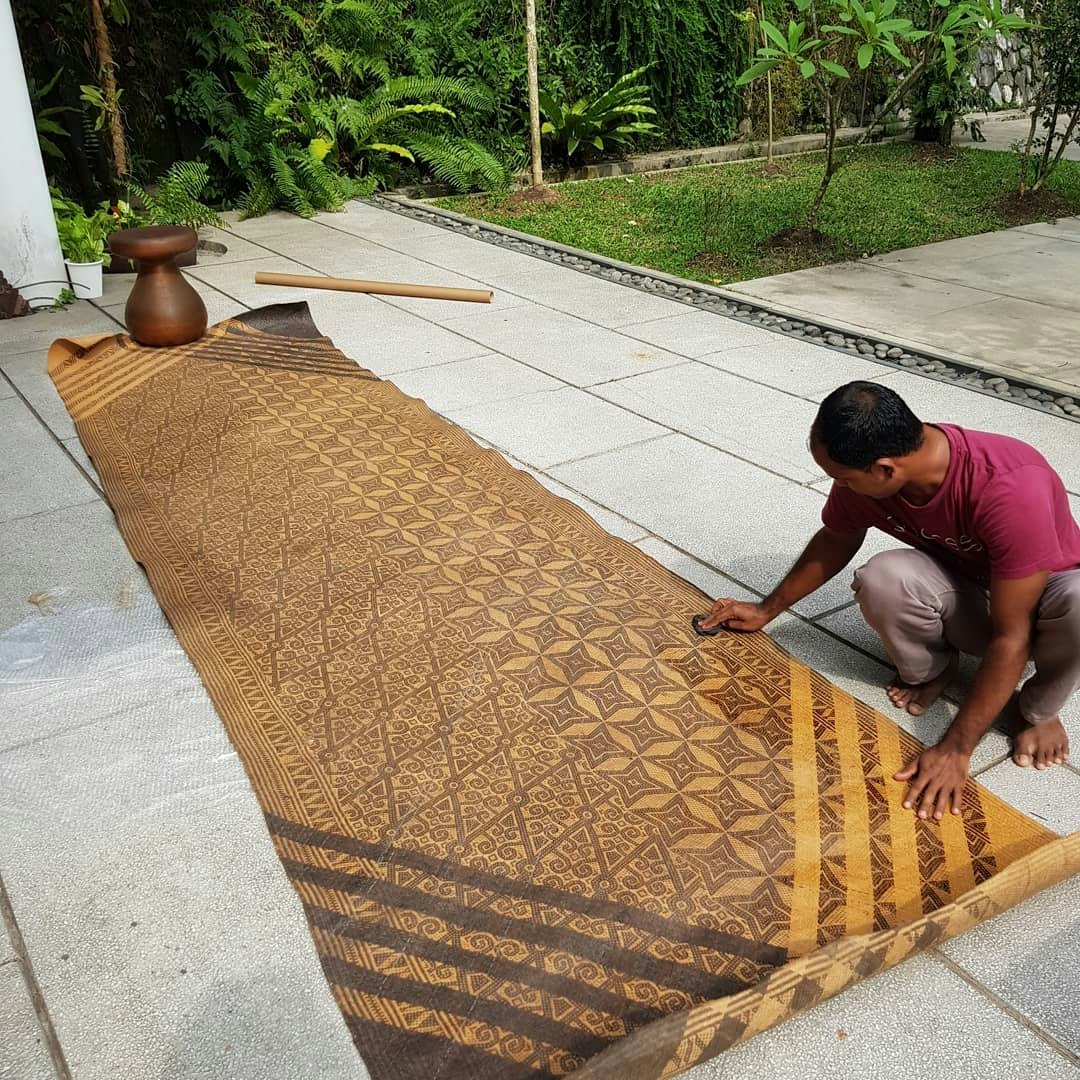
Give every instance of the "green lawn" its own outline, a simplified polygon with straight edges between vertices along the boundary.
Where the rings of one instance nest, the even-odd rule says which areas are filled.
[[[784,228],[801,225],[820,176],[822,157],[818,154],[780,159],[778,175],[766,176],[759,161],[561,185],[557,205],[514,207],[477,196],[442,199],[436,205],[613,258],[698,280],[719,284],[1008,227],[1009,222],[993,208],[995,201],[1015,190],[1018,163],[1015,154],[962,148],[945,156],[907,143],[863,148],[834,178],[818,226],[835,243],[835,250],[762,250],[761,243]],[[1080,162],[1063,161],[1049,187],[1080,214]]]

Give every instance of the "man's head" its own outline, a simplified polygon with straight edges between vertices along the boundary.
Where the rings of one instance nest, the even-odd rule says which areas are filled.
[[[832,392],[822,403],[811,429],[810,448],[816,462],[836,482],[860,494],[879,499],[895,495],[910,479],[910,456],[922,446],[924,437],[923,424],[895,392],[883,385],[860,381],[847,384]]]

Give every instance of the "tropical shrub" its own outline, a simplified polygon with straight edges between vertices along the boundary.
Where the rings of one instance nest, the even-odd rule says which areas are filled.
[[[304,13],[281,1],[274,4],[279,21],[271,38],[248,9],[235,14],[215,13],[208,29],[194,31],[205,67],[192,73],[176,102],[208,133],[204,146],[217,163],[216,173],[223,194],[239,196],[240,207],[248,217],[281,206],[307,217],[317,210],[338,210],[347,198],[369,192],[398,173],[394,160],[420,164],[456,189],[505,187],[508,172],[484,147],[445,128],[456,114],[444,101],[481,109],[491,104],[486,91],[458,78],[390,75],[389,42],[382,36],[388,5],[384,0],[324,0]]]
[[[1080,144],[1080,9],[1074,0],[1048,0],[1042,11],[1039,26],[1033,36],[1038,48],[1040,79],[1035,93],[1028,137],[1020,148],[1020,194],[1038,193],[1060,163],[1070,143]]]
[[[90,263],[100,261],[107,266],[109,262],[109,256],[105,249],[105,241],[110,229],[110,219],[106,210],[99,209],[90,214],[85,213],[81,205],[65,197],[56,188],[50,188],[51,200],[63,257],[73,263]]]
[[[1022,18],[1002,11],[1002,0],[928,0],[927,27],[917,28],[912,20],[897,14],[897,0],[795,0],[796,8],[808,16],[808,21],[789,20],[786,34],[765,19],[761,23],[770,43],[757,50],[756,62],[739,77],[739,84],[749,83],[782,65],[793,65],[822,102],[826,121],[825,167],[821,183],[809,209],[806,226],[812,233],[832,178],[841,164],[835,152],[844,88],[855,65],[864,71],[876,64],[888,67],[895,76],[894,89],[860,139],[860,145],[869,139],[876,126],[911,93],[918,80],[924,77],[940,61],[950,79],[960,66],[964,55],[1000,33],[1011,33],[1027,25]]]
[[[546,90],[539,93],[539,105],[545,119],[541,131],[565,160],[572,160],[580,149],[587,147],[601,153],[612,147],[625,151],[637,136],[660,133],[656,124],[641,118],[657,114],[649,104],[649,90],[639,82],[648,67],[642,67],[625,74],[603,93],[592,99],[582,98],[571,104],[560,104]]]
[[[130,190],[140,201],[152,225],[185,225],[196,230],[205,225],[224,227],[224,222],[213,209],[200,200],[209,180],[209,167],[203,162],[180,161],[173,164],[149,191],[137,183],[130,184]]]

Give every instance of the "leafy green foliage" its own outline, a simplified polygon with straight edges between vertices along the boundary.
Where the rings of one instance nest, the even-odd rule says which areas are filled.
[[[950,145],[957,114],[967,108],[988,107],[990,102],[989,96],[972,86],[971,76],[979,48],[999,35],[1014,36],[1028,27],[1027,19],[1006,11],[999,0],[915,0],[922,22],[929,28],[921,60],[922,68],[911,94],[911,109],[916,138]]]
[[[1032,31],[1041,61],[1039,81],[1035,92],[1029,134],[1020,151],[1020,192],[1039,191],[1058,167],[1071,143],[1080,144],[1080,7],[1072,0],[1048,0],[1043,9],[1039,26]]]
[[[215,211],[200,200],[209,181],[209,169],[205,163],[182,161],[174,163],[149,191],[136,183],[131,185],[131,192],[139,198],[152,225],[185,225],[196,230],[205,225],[224,227],[224,223]]]
[[[1008,227],[1016,221],[1005,219],[993,207],[1015,187],[1015,156],[1011,153],[962,148],[942,159],[929,159],[908,143],[868,147],[836,175],[830,198],[821,211],[821,227],[834,243],[833,255],[815,250],[769,251],[764,242],[779,231],[800,225],[821,177],[821,154],[777,159],[778,175],[764,175],[757,161],[560,186],[557,204],[510,208],[498,202],[471,195],[438,201],[449,209],[635,265],[647,266],[683,277],[720,284],[816,265],[824,261],[889,251]],[[1047,186],[1080,210],[1080,162],[1063,160]]]
[[[625,150],[637,136],[656,134],[660,128],[641,117],[656,115],[656,110],[649,105],[649,89],[639,82],[648,69],[643,67],[622,75],[609,89],[593,99],[582,98],[571,104],[560,104],[546,90],[539,93],[539,106],[545,118],[541,131],[567,160],[573,159],[579,148],[586,145],[601,153],[611,145]]]
[[[386,33],[395,10],[390,0],[322,0],[301,10],[282,0],[268,0],[269,17],[258,18],[251,8],[216,13],[208,27],[192,32],[206,68],[192,74],[177,100],[186,113],[209,132],[204,146],[211,156],[222,193],[237,195],[244,215],[251,216],[279,206],[306,217],[318,210],[338,210],[348,198],[369,193],[399,175],[401,162],[425,167],[460,191],[481,183],[495,190],[509,184],[506,170],[484,146],[449,129],[457,114],[447,103],[481,111],[492,107],[488,88],[462,79],[438,75],[391,75],[391,40]]]
[[[105,250],[105,240],[110,230],[111,223],[107,211],[99,209],[87,215],[80,204],[65,197],[56,188],[50,188],[53,211],[62,251],[65,258],[74,263],[89,263],[99,261],[108,266],[109,257]]]
[[[63,161],[65,155],[53,140],[52,136],[63,138],[69,138],[68,130],[61,125],[53,118],[73,110],[66,106],[57,106],[45,107],[43,103],[56,86],[65,69],[59,67],[45,85],[35,88],[31,83],[30,88],[31,102],[34,112],[38,143],[43,155]]]
[[[746,5],[746,0],[665,0],[648,3],[629,3],[624,0],[557,0],[540,32],[541,82],[555,96],[569,101],[600,93],[618,74],[652,64],[647,75],[652,105],[666,145],[682,146],[711,145],[727,141],[734,133],[740,116],[740,95],[732,91],[745,51],[737,15]]]

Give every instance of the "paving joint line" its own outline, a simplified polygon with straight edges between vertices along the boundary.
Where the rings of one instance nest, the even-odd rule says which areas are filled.
[[[97,482],[96,478],[92,477],[43,417],[17,385],[4,372],[4,376],[12,387],[16,397],[31,414],[65,456],[71,461],[97,494],[99,498],[105,498],[104,492]],[[9,520],[21,520],[26,517],[34,517],[41,513],[54,512],[50,510],[37,512],[29,515],[22,515],[18,518]],[[86,505],[82,503],[73,503],[72,505]],[[65,509],[63,507],[57,507],[53,510]]]
[[[962,979],[998,1008],[1039,1038],[1052,1049],[1075,1065],[1080,1065],[1080,1055],[1070,1049],[1053,1035],[1042,1028],[1033,1020],[1020,1011],[993,990],[985,985],[963,967],[938,948],[934,948],[932,952],[949,970]]]
[[[754,298],[645,267],[637,266],[463,215],[399,195],[375,195],[366,203],[412,219],[427,222],[479,241],[506,248],[586,274],[777,333],[872,362],[894,371],[903,371],[1013,403],[1080,424],[1080,395],[1043,386],[1033,380],[990,373],[968,358],[962,359],[927,346],[903,345],[873,330],[858,335],[817,316],[793,315]]]
[[[58,1080],[72,1080],[72,1074],[68,1066],[39,983],[35,975],[28,951],[4,882],[0,876],[0,920],[6,928],[10,942],[18,962],[25,987],[30,999],[50,1057],[52,1066]]]

